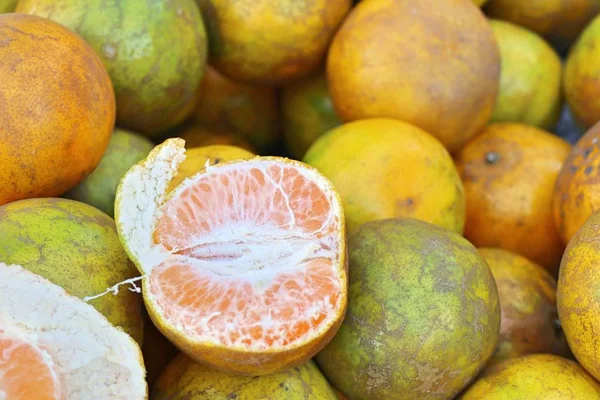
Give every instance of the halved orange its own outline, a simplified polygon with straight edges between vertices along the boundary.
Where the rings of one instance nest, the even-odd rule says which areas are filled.
[[[313,168],[300,162],[277,157],[260,157],[211,165],[184,181],[167,195],[167,189],[185,155],[184,140],[170,138],[151,152],[147,159],[131,169],[123,178],[117,196],[115,213],[119,235],[131,258],[144,274],[143,291],[147,309],[156,326],[183,351],[191,357],[219,369],[240,374],[260,375],[280,371],[307,361],[326,345],[337,331],[345,313],[347,294],[347,272],[344,216],[340,198],[330,181]]]
[[[135,400],[147,398],[147,387],[144,379],[145,375],[140,349],[135,341],[120,329],[116,328],[100,313],[80,299],[69,295],[61,288],[42,277],[16,265],[7,265],[0,262],[0,400],[81,400],[104,399]]]

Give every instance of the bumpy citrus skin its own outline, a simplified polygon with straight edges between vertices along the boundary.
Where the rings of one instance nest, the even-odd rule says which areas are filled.
[[[331,130],[317,140],[304,157],[305,162],[317,168],[334,183],[343,200],[347,225],[350,233],[355,230],[363,223],[372,220],[404,216],[424,220],[462,234],[465,214],[464,194],[460,177],[448,152],[434,137],[414,126],[400,121],[388,119],[369,119],[345,124]]]
[[[562,67],[560,58],[548,43],[536,34],[526,29],[504,21],[492,20],[490,23],[499,45],[502,64],[500,82],[500,88],[490,122],[520,122],[546,129],[554,128],[560,114],[561,102],[561,87]]]
[[[470,0],[424,0],[418,1],[370,0],[359,3],[344,22],[332,42],[327,61],[327,73],[330,91],[336,111],[343,121],[377,117],[396,118],[418,126],[435,136],[453,153],[484,126],[489,118],[497,96],[500,72],[500,59],[498,47],[488,22],[479,9]]]
[[[329,43],[337,28],[350,9],[351,0],[277,0],[255,0],[251,2],[232,2],[228,0],[198,0],[207,25],[211,63],[220,71],[234,79],[248,83],[281,84],[306,74],[318,67],[324,60]]]
[[[511,252],[496,248],[480,248],[479,251],[487,263],[494,277],[498,289],[501,309],[501,319],[500,336],[496,352],[492,360],[494,363],[507,358],[512,358],[527,354],[540,353],[549,353],[565,356],[569,356],[568,346],[563,332],[558,324],[558,319],[556,305],[556,280],[543,268],[523,257]]]
[[[115,122],[115,99],[110,79],[100,60],[91,48],[78,36],[56,23],[38,17],[11,13],[0,15],[0,36],[4,44],[0,46],[0,97],[3,103],[0,116],[0,205],[23,198],[59,196],[74,186],[97,166],[108,144]]]
[[[600,186],[598,168],[600,164],[600,122],[591,128],[575,145],[566,160],[558,176],[553,196],[553,213],[556,225],[564,243],[568,243],[578,230],[593,213],[600,208]]]
[[[186,159],[179,165],[178,174],[171,181],[167,190],[171,191],[187,178],[206,168],[206,165],[215,165],[220,163],[242,159],[250,159],[256,155],[242,148],[228,145],[210,145],[208,146],[192,148],[186,151]]]
[[[20,265],[62,287],[71,295],[81,298],[102,293],[108,288],[124,280],[139,275],[130,261],[118,238],[114,221],[104,213],[86,204],[66,199],[47,198],[49,199],[30,199],[14,202],[0,207],[0,260],[5,263]],[[110,294],[89,302],[113,324],[121,327],[137,341],[142,344],[143,328],[141,308],[141,296],[124,288],[116,295]]]
[[[262,153],[269,152],[279,139],[277,98],[275,89],[270,87],[249,85],[237,82],[221,74],[211,66],[207,65],[198,94],[194,111],[192,117],[196,123],[210,130],[234,133],[246,139]]]
[[[230,375],[217,371],[198,363],[181,354],[166,368],[155,386],[151,396],[151,400],[163,400],[205,398],[208,394],[211,399],[223,399],[250,400],[263,399],[308,400],[336,400],[336,394],[316,366],[312,360],[304,364],[279,373],[257,377],[251,377]]]
[[[202,18],[194,0],[151,1],[133,0],[107,2],[102,0],[24,0],[19,2],[16,12],[33,14],[56,21],[80,34],[94,49],[102,59],[114,85],[117,102],[117,124],[121,127],[145,134],[152,135],[163,131],[183,121],[192,110],[187,106],[193,98],[201,80],[207,52],[207,41]]]
[[[309,148],[320,136],[341,123],[339,118],[336,114],[329,94],[326,78],[323,71],[319,71],[310,76],[291,83],[283,88],[281,103],[282,125],[286,147],[293,157],[300,160]]]
[[[174,135],[185,140],[186,149],[201,147],[212,145],[228,145],[240,147],[251,152],[255,151],[253,146],[245,139],[241,136],[220,131],[213,132],[199,125],[192,125],[186,127]]]
[[[545,37],[553,43],[561,52],[566,51],[571,43],[575,39],[588,23],[600,10],[600,4],[595,0],[531,0],[527,1],[517,0],[488,0],[485,10],[492,17],[511,22],[524,27]]]
[[[487,400],[540,399],[577,399],[596,400],[600,399],[600,385],[578,364],[573,361],[553,355],[543,354],[537,354],[508,360],[490,369],[461,396],[459,400]]]
[[[6,13],[13,12],[17,4],[18,0],[0,0],[0,13]]]
[[[556,136],[542,130],[523,124],[498,123],[489,125],[484,131],[463,148],[456,158],[457,166],[463,180],[467,205],[467,214],[465,228],[465,237],[478,247],[499,247],[518,253],[539,264],[555,275],[564,247],[556,229],[552,214],[552,195],[557,176],[570,150],[569,144]]]
[[[112,217],[114,213],[114,203],[117,187],[122,176],[135,164],[145,158],[154,147],[153,143],[147,138],[131,132],[117,128],[113,133],[108,146],[97,168],[88,176],[64,196],[94,206]]]
[[[475,248],[458,234],[421,221],[399,218],[366,223],[353,235],[349,236],[349,302],[345,321],[332,342],[315,357],[322,370],[331,383],[351,399],[361,400],[402,398],[413,399],[449,399],[454,397],[480,370],[493,353],[497,342],[500,320],[498,295],[492,274]]]
[[[558,313],[569,345],[576,358],[587,371],[597,379],[600,379],[600,345],[595,327],[600,323],[600,296],[598,288],[600,284],[600,272],[597,267],[600,260],[600,214],[596,211],[587,221],[569,242],[562,259],[557,288],[557,299]]]
[[[600,120],[600,54],[596,50],[600,43],[600,16],[594,19],[585,29],[578,40],[574,45],[569,53],[565,67],[564,82],[564,87],[566,98],[574,114],[579,121],[587,127],[590,127]]]

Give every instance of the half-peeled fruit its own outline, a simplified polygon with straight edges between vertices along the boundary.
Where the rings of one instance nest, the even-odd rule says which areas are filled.
[[[94,308],[83,301],[66,293],[62,288],[41,277],[19,266],[0,263],[0,400],[7,400],[134,400],[147,398],[147,389],[141,352],[136,342],[124,332],[110,324],[107,319]]]
[[[125,248],[144,276],[142,287],[146,306],[154,323],[171,341],[192,358],[219,369],[239,374],[261,375],[280,371],[305,362],[325,346],[337,331],[344,316],[347,300],[347,272],[344,218],[341,201],[332,184],[314,168],[299,162],[277,157],[260,157],[211,165],[185,180],[169,193],[167,189],[185,155],[184,140],[170,139],[155,148],[145,160],[133,167],[122,179],[117,195],[115,210],[118,231]]]

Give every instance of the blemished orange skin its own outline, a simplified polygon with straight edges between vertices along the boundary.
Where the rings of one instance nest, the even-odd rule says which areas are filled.
[[[549,353],[567,357],[570,353],[564,334],[559,325],[556,304],[556,281],[545,269],[522,256],[506,250],[495,248],[479,248],[479,252],[486,261],[494,277],[498,289],[501,311],[500,335],[496,351],[491,362],[496,363],[504,359],[517,357],[528,354],[539,353]]]
[[[245,139],[240,136],[220,131],[215,132],[198,125],[191,125],[175,135],[185,140],[186,149],[208,146],[209,145],[228,145],[240,147],[251,152],[255,152],[254,147]]]
[[[600,10],[600,2],[595,0],[489,0],[484,8],[488,15],[520,25],[545,37],[561,50],[565,50],[584,28],[588,23]]]
[[[578,231],[568,244],[561,262],[557,290],[557,302],[558,314],[569,345],[578,362],[596,379],[600,379],[600,344],[596,327],[600,324],[600,293],[597,289],[600,285],[600,271],[598,267],[600,260],[600,213],[595,212]]]
[[[277,98],[275,89],[271,87],[250,85],[237,82],[223,75],[207,64],[202,82],[200,86],[195,108],[192,117],[196,123],[210,130],[224,131],[240,135],[246,139],[262,152],[271,148],[277,142],[279,135],[277,120]]]
[[[264,84],[281,84],[308,74],[319,66],[325,58],[329,43],[339,25],[349,11],[352,4],[351,0],[255,0],[251,2],[223,0],[198,0],[207,26],[211,64],[225,74],[239,81]]]
[[[455,160],[463,181],[467,206],[465,229],[465,237],[478,247],[499,247],[522,255],[539,264],[555,275],[564,247],[555,225],[552,214],[552,194],[557,176],[570,150],[570,145],[558,137],[540,129],[522,124],[500,123],[489,125],[484,131],[463,148]]]
[[[1,14],[0,19],[0,97],[2,101],[0,116],[0,205],[26,198],[59,196],[76,185],[97,166],[109,142],[115,120],[115,97],[110,79],[99,57],[80,37],[55,22],[38,17],[20,14]]]
[[[498,93],[500,72],[500,60],[499,49],[489,24],[478,7],[470,0],[370,0],[360,2],[345,20],[332,42],[327,61],[327,77],[334,106],[342,121],[379,117],[396,118],[413,124],[434,135],[453,153],[480,130],[489,119]]]
[[[596,210],[600,209],[600,175],[598,171],[600,164],[600,122],[591,128],[575,145],[566,160],[558,176],[553,196],[553,213],[557,228],[564,243],[568,243],[577,231]]]

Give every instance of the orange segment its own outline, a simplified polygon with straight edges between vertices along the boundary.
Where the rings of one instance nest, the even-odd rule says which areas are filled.
[[[11,337],[0,330],[0,399],[15,400],[57,400],[61,399],[59,383],[55,372],[49,362],[50,358],[43,349],[32,343]]]
[[[163,207],[154,232],[154,242],[162,245],[173,255],[168,261],[153,268],[150,277],[150,288],[165,318],[195,339],[229,346],[258,350],[295,346],[331,324],[331,320],[337,317],[343,301],[343,288],[340,276],[342,239],[341,208],[334,211],[333,194],[326,191],[311,170],[292,164],[253,160],[211,167],[187,187],[176,191]]]

